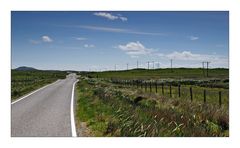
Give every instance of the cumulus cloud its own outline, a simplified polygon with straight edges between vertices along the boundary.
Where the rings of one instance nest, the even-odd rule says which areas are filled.
[[[121,19],[122,21],[126,21],[129,20],[125,17],[121,17],[123,16],[119,17],[119,19]]]
[[[226,57],[222,57],[218,55],[214,54],[210,55],[212,54],[196,54],[189,51],[185,51],[179,52],[176,51],[169,54],[166,54],[165,56],[170,59],[179,60],[197,61],[205,61],[203,60],[210,61],[217,61],[225,58]]]
[[[178,60],[197,60],[200,56],[201,55],[195,54],[193,54],[189,51],[187,51],[179,52],[176,51],[172,53],[166,55],[167,58]]]
[[[189,64],[191,64],[191,62],[195,62],[208,61],[212,62],[216,64],[222,62],[223,64],[224,62],[226,66],[228,62],[228,57],[226,56],[215,54],[217,53],[211,54],[202,54],[194,53],[190,51],[186,50],[182,51],[176,51],[169,53],[162,53],[158,50],[150,48],[145,47],[141,42],[137,41],[138,42],[130,42],[126,44],[122,45],[117,45],[119,46],[115,47],[123,51],[128,55],[133,58],[138,58],[139,56],[146,55],[150,56],[153,58],[159,58],[163,60],[167,60],[172,59],[175,61],[190,62]]]
[[[94,15],[106,18],[110,20],[114,20],[118,19],[118,16],[115,16],[110,13],[102,12],[95,12]]]
[[[199,37],[195,36],[190,36],[190,38],[189,36],[190,40],[194,41],[199,39]]]
[[[51,43],[49,42],[53,42],[53,38],[52,40],[49,36],[45,35],[43,36],[41,36],[41,38],[37,40],[33,39],[35,40],[31,39],[28,41],[32,44],[40,44],[44,42]]]
[[[120,20],[125,21],[129,20],[128,19],[127,17],[124,17],[120,14],[116,14],[118,15]]]
[[[53,40],[48,36],[44,35],[43,37],[42,35],[42,41],[45,42],[53,42]]]
[[[205,61],[209,61],[211,63],[210,66],[213,67],[228,67],[229,61],[227,60],[229,60],[227,55],[220,55],[216,53],[210,54],[202,54],[194,53],[191,51],[190,51],[184,50],[186,51],[176,51],[169,53],[162,54],[156,53],[157,54],[159,58],[157,59],[161,59],[163,61],[168,61],[171,59],[173,59],[174,63],[174,67],[202,67],[201,62]],[[169,66],[168,64],[167,66]]]
[[[94,15],[97,16],[109,19],[110,20],[116,20],[120,19],[122,21],[127,21],[127,18],[120,15],[116,16],[118,15],[114,15],[110,13],[104,12],[95,12]]]
[[[91,44],[84,44],[84,47],[87,48],[92,48],[96,46],[92,44]]]
[[[118,45],[117,48],[121,49],[123,51],[127,54],[134,58],[139,56],[140,55],[144,55],[151,54],[153,51],[153,49],[147,48],[141,43],[138,41],[136,42],[130,42],[124,45]]]

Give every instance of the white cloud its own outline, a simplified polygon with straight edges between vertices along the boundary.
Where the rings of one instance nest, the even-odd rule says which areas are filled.
[[[94,30],[102,31],[111,32],[126,32],[127,30],[119,28],[104,27],[98,26],[90,26],[78,25],[80,26],[75,26],[77,27],[85,29]]]
[[[48,36],[45,35],[40,38],[42,39],[35,40],[31,39],[28,41],[32,44],[39,44],[44,42],[48,42],[49,43],[54,41]]]
[[[118,16],[115,16],[110,13],[102,12],[97,12],[95,13],[94,14],[94,15],[106,18],[110,20],[114,20],[118,19]]]
[[[200,38],[196,36],[190,36],[190,38],[189,36],[190,40],[195,41],[193,40],[198,40]]]
[[[85,29],[89,30],[93,30],[106,32],[121,33],[131,34],[146,35],[162,36],[164,36],[168,35],[164,33],[153,32],[149,32],[137,31],[129,29],[120,28],[106,27],[100,26],[84,25],[56,25],[62,27],[77,28]]]
[[[106,18],[110,20],[115,20],[119,19],[123,21],[127,21],[127,18],[120,15],[119,16],[111,14],[112,13],[102,12],[95,12],[94,15],[101,17]]]
[[[185,51],[179,52],[176,51],[169,54],[166,54],[165,57],[169,58],[167,59],[181,60],[186,61],[184,60],[191,61],[218,61],[222,59],[224,59],[226,58],[215,54],[195,54],[189,51]]]
[[[153,49],[146,48],[145,46],[138,41],[136,42],[130,42],[125,45],[118,45],[117,48],[121,49],[123,51],[127,54],[134,58],[138,57],[140,55],[144,55],[151,54],[153,51]]]
[[[96,46],[92,44],[84,44],[84,47],[87,48],[94,48]]]
[[[53,42],[53,41],[50,37],[45,35],[46,36],[42,36],[42,41],[45,42]]]
[[[143,44],[138,41],[136,42],[130,42],[124,45],[118,45],[117,48],[122,50],[123,51],[128,55],[133,58],[137,58],[142,55],[146,55],[151,56],[151,58],[160,60],[161,59],[163,61],[168,61],[171,59],[173,59],[173,61],[177,61],[178,62],[174,64],[177,66],[177,63],[179,67],[184,67],[200,65],[201,67],[201,62],[204,61],[210,61],[212,66],[215,67],[228,67],[228,57],[226,56],[216,54],[218,53],[210,54],[202,54],[194,53],[190,51],[187,51],[187,50],[179,52],[180,51],[176,51],[169,53],[162,53],[158,51],[155,49],[150,48],[146,48]],[[164,66],[164,64],[160,64],[160,65]]]
[[[196,54],[193,54],[189,51],[187,51],[179,52],[176,51],[172,53],[166,55],[166,57],[170,59],[181,60],[197,60],[200,55]]]
[[[79,41],[87,40],[87,38],[81,37],[76,37],[75,39]]]
[[[129,20],[125,17],[120,16],[119,19],[121,19],[122,21],[126,21]]]
[[[178,52],[180,51],[176,51],[169,53],[165,53],[165,54],[157,52],[155,52],[152,54],[158,56],[158,61],[160,58],[162,62],[163,61],[168,68],[169,66],[169,60],[172,59],[173,59],[174,67],[201,67],[203,61],[209,61],[210,63],[210,67],[228,67],[229,61],[228,56],[226,55],[220,55],[216,53],[208,54],[202,54],[194,53],[190,51],[185,50],[185,51]]]

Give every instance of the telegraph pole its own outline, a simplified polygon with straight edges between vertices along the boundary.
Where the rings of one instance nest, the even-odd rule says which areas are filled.
[[[128,62],[127,64],[127,71],[128,69]]]
[[[148,71],[149,69],[149,61],[147,62],[148,64]]]
[[[209,74],[208,75],[209,66],[210,62],[208,61],[204,61],[202,62],[203,70],[203,74],[205,77],[205,62],[207,65],[207,69],[206,74],[207,78]]]
[[[139,68],[138,65],[139,64],[137,60],[137,70]]]
[[[172,67],[172,62],[173,60],[171,58],[171,72],[173,72]]]
[[[152,61],[153,65],[153,70],[154,68],[154,61]]]
[[[202,62],[203,74],[203,76],[205,76],[204,63],[206,62]]]
[[[209,61],[205,62],[207,63],[207,78],[208,76],[208,70],[210,62]]]

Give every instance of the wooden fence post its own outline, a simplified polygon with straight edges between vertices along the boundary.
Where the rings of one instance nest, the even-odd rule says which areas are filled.
[[[204,103],[206,103],[206,90],[204,90]]]
[[[145,82],[145,92],[147,92],[147,82]]]
[[[155,90],[157,94],[158,90],[156,89],[158,89],[157,82],[155,82]]]
[[[172,92],[171,83],[170,86],[170,97],[172,97]]]
[[[221,108],[222,102],[221,91],[219,91],[219,105]]]
[[[162,82],[162,95],[164,95],[164,84]]]
[[[181,97],[181,88],[180,90],[181,85],[178,85],[178,96]]]
[[[150,81],[150,92],[152,92],[152,85]]]
[[[192,88],[191,86],[190,88],[190,97],[191,101],[193,101]]]
[[[142,88],[142,80],[141,82],[141,90]]]

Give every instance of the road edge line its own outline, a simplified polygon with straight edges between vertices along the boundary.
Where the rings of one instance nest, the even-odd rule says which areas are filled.
[[[28,94],[24,96],[19,99],[15,100],[16,101],[11,102],[11,106],[12,105],[26,98],[39,91],[45,88],[58,82],[59,80],[60,82],[59,78],[58,80],[50,84],[44,86]]]
[[[76,128],[75,123],[74,108],[74,96],[75,92],[74,94],[75,90],[75,84],[80,80],[76,80],[73,84],[72,90],[71,103],[71,108],[70,106],[71,112],[70,110],[71,118],[71,127],[72,137],[77,137]]]

